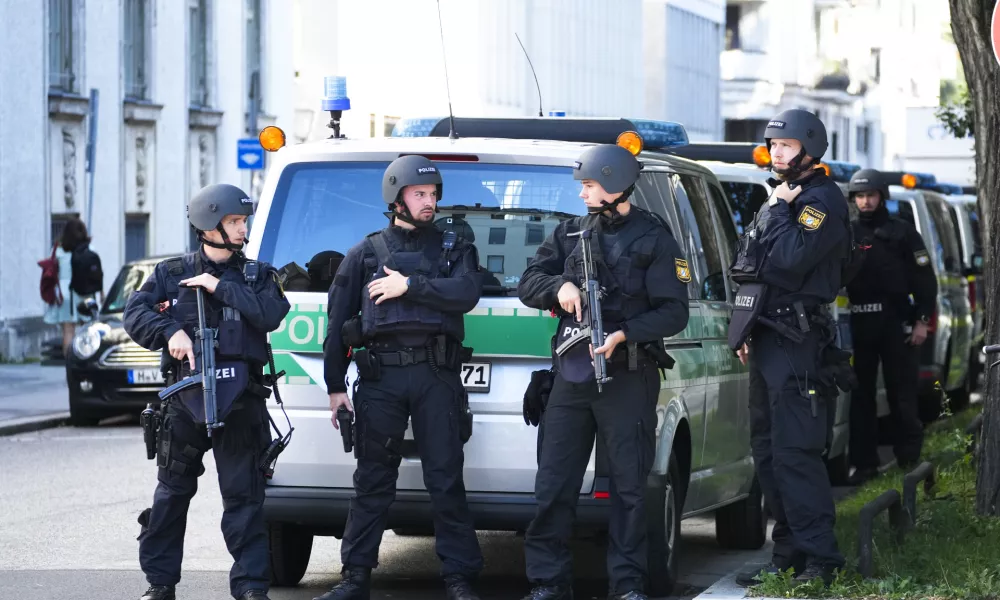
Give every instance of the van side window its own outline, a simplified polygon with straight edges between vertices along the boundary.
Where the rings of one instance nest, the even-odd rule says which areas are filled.
[[[738,241],[738,236],[732,215],[721,190],[707,181],[704,182],[710,193],[711,206],[713,213],[713,221],[716,225],[724,271],[727,271],[735,257],[735,251]]]
[[[726,301],[725,282],[714,224],[706,192],[699,178],[687,174],[671,176],[677,208],[686,223],[688,232],[680,247],[697,277],[689,283],[689,291],[693,293],[692,298],[717,301]]]
[[[635,205],[666,218],[671,234],[677,242],[688,261],[692,279],[688,285],[689,293],[689,298],[696,299],[700,296],[697,292],[703,278],[703,271],[699,273],[697,264],[688,257],[690,253],[685,242],[689,236],[687,220],[680,218],[673,191],[675,187],[683,191],[679,184],[675,185],[676,175],[664,172],[641,173],[640,179],[637,183],[633,199]]]
[[[738,234],[742,235],[744,229],[750,225],[759,209],[768,199],[770,193],[767,187],[758,183],[723,181],[721,183],[733,216]]]

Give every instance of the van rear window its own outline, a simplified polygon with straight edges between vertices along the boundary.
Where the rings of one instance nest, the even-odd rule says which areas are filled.
[[[477,246],[482,268],[487,271],[483,295],[513,295],[522,274],[538,247],[560,221],[582,213],[585,206],[579,196],[580,184],[573,180],[570,167],[438,162],[445,186],[435,222],[440,229],[451,229]],[[388,162],[323,162],[291,165],[282,172],[271,206],[258,257],[279,268],[293,261],[305,269],[312,257],[322,252],[333,251],[343,255],[366,235],[388,225],[387,208],[381,197],[382,177]]]

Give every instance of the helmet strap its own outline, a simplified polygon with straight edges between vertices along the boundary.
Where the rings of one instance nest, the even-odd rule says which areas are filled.
[[[588,214],[599,214],[608,213],[608,218],[613,221],[623,218],[616,207],[628,200],[634,191],[635,184],[631,184],[618,198],[611,202],[603,201],[600,207],[587,207]]]
[[[242,251],[243,245],[238,245],[231,242],[221,223],[214,228],[221,234],[223,241],[222,245],[205,239],[204,232],[196,229],[199,241],[203,244],[217,249],[221,249],[236,252]]]
[[[807,172],[811,169],[818,163],[818,159],[813,159],[809,164],[805,165],[800,164],[807,154],[803,145],[798,154],[788,163],[788,168],[784,169],[774,169],[774,172],[780,176],[780,178],[786,181],[794,181],[799,178],[802,174]]]
[[[419,221],[413,218],[408,208],[401,198],[397,198],[397,199],[393,206],[400,207],[399,211],[392,211],[389,213],[390,225],[394,224],[395,219],[405,222],[417,228],[425,228],[433,226],[433,221]],[[438,212],[436,208],[434,212]]]

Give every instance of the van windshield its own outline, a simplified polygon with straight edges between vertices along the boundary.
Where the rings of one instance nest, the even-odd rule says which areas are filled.
[[[442,198],[435,221],[442,230],[451,229],[477,247],[481,265],[486,273],[483,293],[490,296],[513,295],[522,274],[538,247],[560,221],[582,213],[585,205],[578,196],[580,188],[568,167],[473,163],[437,162],[444,182]],[[261,242],[259,258],[279,268],[293,262],[305,269],[312,258],[323,251],[328,258],[331,251],[342,256],[369,233],[382,229],[388,224],[387,207],[381,196],[382,176],[389,162],[322,162],[291,165],[284,170],[277,186]],[[324,281],[310,289],[327,289],[329,284]]]

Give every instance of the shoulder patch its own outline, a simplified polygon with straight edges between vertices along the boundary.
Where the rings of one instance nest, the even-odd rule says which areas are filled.
[[[927,266],[930,262],[928,254],[926,250],[921,250],[914,253],[915,261],[918,266]]]
[[[683,259],[675,258],[675,270],[678,280],[684,283],[689,283],[691,280],[691,276],[689,266],[687,261]]]
[[[177,258],[169,259],[164,263],[167,270],[170,275],[181,275],[184,271],[183,258]]]
[[[804,226],[808,230],[814,231],[818,229],[826,218],[826,214],[812,206],[805,206],[799,215],[798,222]]]

